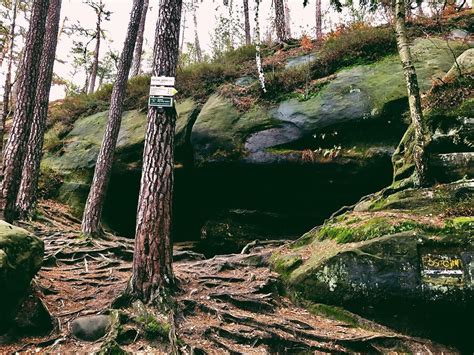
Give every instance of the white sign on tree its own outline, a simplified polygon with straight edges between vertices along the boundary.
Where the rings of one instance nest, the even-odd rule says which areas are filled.
[[[158,77],[151,77],[151,86],[168,86],[173,87],[175,84],[175,77],[167,77],[162,76]]]

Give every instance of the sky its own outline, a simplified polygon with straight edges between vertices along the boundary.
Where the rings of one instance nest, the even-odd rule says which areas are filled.
[[[111,19],[103,25],[107,36],[112,42],[106,41],[101,50],[102,55],[110,49],[120,52],[124,42],[132,4],[132,0],[103,0],[107,10],[112,12]],[[211,45],[211,36],[216,26],[218,16],[223,12],[227,13],[227,8],[222,5],[222,0],[204,0],[199,4],[198,17],[198,29],[201,45],[205,51],[210,51]],[[304,33],[313,36],[315,20],[314,13],[315,0],[310,0],[308,5],[305,9],[302,4],[304,0],[288,0],[290,12],[292,36],[297,39]],[[72,58],[70,54],[74,39],[62,34],[58,43],[57,56],[63,63],[56,61],[54,70],[56,74],[81,85],[85,80],[84,73],[74,73],[71,66]],[[67,24],[80,23],[84,28],[95,28],[95,15],[92,9],[85,5],[82,0],[63,0],[61,18],[61,22],[66,16]],[[145,33],[145,58],[151,54],[154,38],[154,30],[158,14],[158,6],[159,0],[150,0],[150,10],[148,14]],[[262,35],[266,33],[272,25],[274,12],[271,0],[263,0],[261,4],[260,17]],[[332,11],[326,15],[323,24],[327,30],[342,20],[343,14],[337,14]],[[187,13],[186,18],[185,42],[192,42],[194,38],[194,31],[191,14]],[[51,100],[64,97],[64,87],[54,86],[51,92]],[[236,18],[241,21],[242,0],[234,0]],[[250,0],[251,16],[251,26],[253,31],[254,23],[254,1]],[[329,0],[323,0],[322,4],[324,9],[329,9]],[[0,73],[0,79],[3,84],[3,75]]]

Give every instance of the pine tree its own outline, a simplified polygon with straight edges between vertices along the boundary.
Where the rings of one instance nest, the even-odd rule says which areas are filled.
[[[249,9],[249,5],[248,0],[243,0],[244,18],[245,39],[246,46],[251,44],[251,30],[250,26]]]
[[[274,0],[275,14],[275,26],[276,30],[277,38],[279,42],[283,42],[288,39],[288,35],[286,31],[285,20],[285,13],[284,4],[283,0]]]
[[[111,11],[105,10],[105,6],[101,0],[97,3],[93,0],[87,0],[86,3],[95,11],[97,18],[96,22],[95,37],[95,45],[94,56],[91,69],[90,76],[88,82],[88,91],[89,95],[95,91],[96,81],[99,65],[99,59],[101,43],[102,33],[102,21],[106,20],[110,20]]]
[[[143,7],[141,17],[140,24],[137,36],[135,47],[134,57],[132,65],[131,74],[132,77],[139,75],[141,68],[141,62],[143,50],[144,34],[149,4],[149,0],[143,0]]]
[[[100,223],[102,211],[113,162],[116,145],[120,129],[123,110],[123,103],[129,74],[133,58],[134,50],[141,20],[142,10],[144,0],[134,0],[129,24],[123,50],[121,56],[116,80],[113,89],[110,104],[109,114],[104,136],[97,160],[93,179],[84,212],[82,223],[82,233],[92,235],[98,235],[102,232]]]
[[[32,6],[32,12],[30,20],[30,24],[18,74],[17,82],[18,91],[15,111],[9,137],[4,151],[2,168],[3,172],[3,180],[1,186],[1,199],[0,210],[6,222],[12,222],[15,218],[15,204],[22,173],[22,169],[29,133],[33,117],[37,84],[44,37],[46,20],[49,4],[49,0],[34,0]]]
[[[3,142],[5,130],[6,121],[10,113],[10,97],[12,85],[12,73],[14,57],[14,53],[16,30],[16,21],[18,9],[18,0],[14,0],[12,3],[12,18],[10,26],[9,39],[8,37],[9,45],[4,47],[9,49],[8,50],[9,53],[8,60],[7,70],[5,78],[3,101],[2,116],[1,120],[0,135],[0,153],[3,148]]]
[[[174,158],[173,157],[176,114],[175,108],[165,109],[150,107],[147,116],[148,123],[147,127],[143,157],[143,167],[138,206],[133,267],[130,289],[132,295],[146,302],[155,302],[173,281],[172,262],[171,224]],[[178,62],[180,22],[182,6],[182,0],[161,0],[155,38],[153,66],[153,76],[175,76]]]
[[[42,150],[49,102],[49,97],[52,79],[58,37],[61,6],[61,0],[50,0],[46,24],[44,40],[44,46],[40,63],[38,82],[36,93],[33,119],[30,131],[23,168],[21,181],[16,206],[20,219],[25,219],[31,214],[37,198],[36,194],[42,154]]]
[[[200,44],[198,32],[197,11],[197,6],[194,2],[194,0],[193,1],[192,5],[193,9],[193,14],[194,34],[194,43],[196,54],[196,61],[198,62],[202,62],[203,58],[202,51]]]
[[[316,21],[316,39],[319,40],[322,38],[322,17],[321,0],[316,0],[316,7],[315,11]]]

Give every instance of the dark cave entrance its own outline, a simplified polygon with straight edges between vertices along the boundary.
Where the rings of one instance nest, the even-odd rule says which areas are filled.
[[[177,169],[175,174],[174,218],[173,237],[175,242],[198,241],[201,237],[201,229],[208,219],[218,220],[224,211],[232,210],[257,211],[244,223],[257,224],[269,229],[268,238],[272,239],[272,229],[277,234],[292,238],[298,237],[323,221],[342,206],[353,204],[366,194],[379,190],[391,182],[392,174],[392,166],[389,157],[374,159],[363,169],[347,166],[343,167],[324,167],[298,164],[273,166],[226,166],[220,165],[215,167],[198,169]],[[121,235],[133,237],[135,230],[135,223],[140,177],[140,171],[114,173],[111,179],[103,216],[107,226]],[[210,248],[207,253],[234,252],[238,250],[214,250]],[[276,216],[274,220],[266,220],[265,214]]]

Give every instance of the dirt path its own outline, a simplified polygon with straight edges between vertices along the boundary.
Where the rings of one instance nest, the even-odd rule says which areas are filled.
[[[207,260],[189,260],[200,256],[190,253],[176,251],[174,268],[181,290],[177,297],[179,310],[177,320],[178,335],[195,353],[236,354],[292,353],[313,351],[334,352],[368,352],[404,349],[413,352],[441,351],[446,349],[424,340],[409,338],[368,322],[363,328],[311,314],[306,310],[296,306],[287,298],[280,296],[278,275],[269,270],[268,260],[275,247],[267,246],[253,249],[247,254],[218,256]],[[104,313],[112,301],[125,287],[131,272],[132,241],[122,238],[116,238],[112,241],[90,241],[78,238],[79,222],[69,215],[66,207],[50,202],[46,202],[41,205],[44,212],[42,219],[27,226],[45,241],[46,251],[45,264],[35,281],[44,303],[57,322],[55,329],[50,335],[39,338],[24,338],[5,345],[0,345],[0,353],[19,351],[64,352],[69,351],[91,352],[99,350],[101,341],[90,343],[78,341],[70,335],[69,323],[79,316]],[[133,352],[143,351],[148,352],[160,351],[149,341],[138,336],[132,344],[122,345],[123,349]]]

